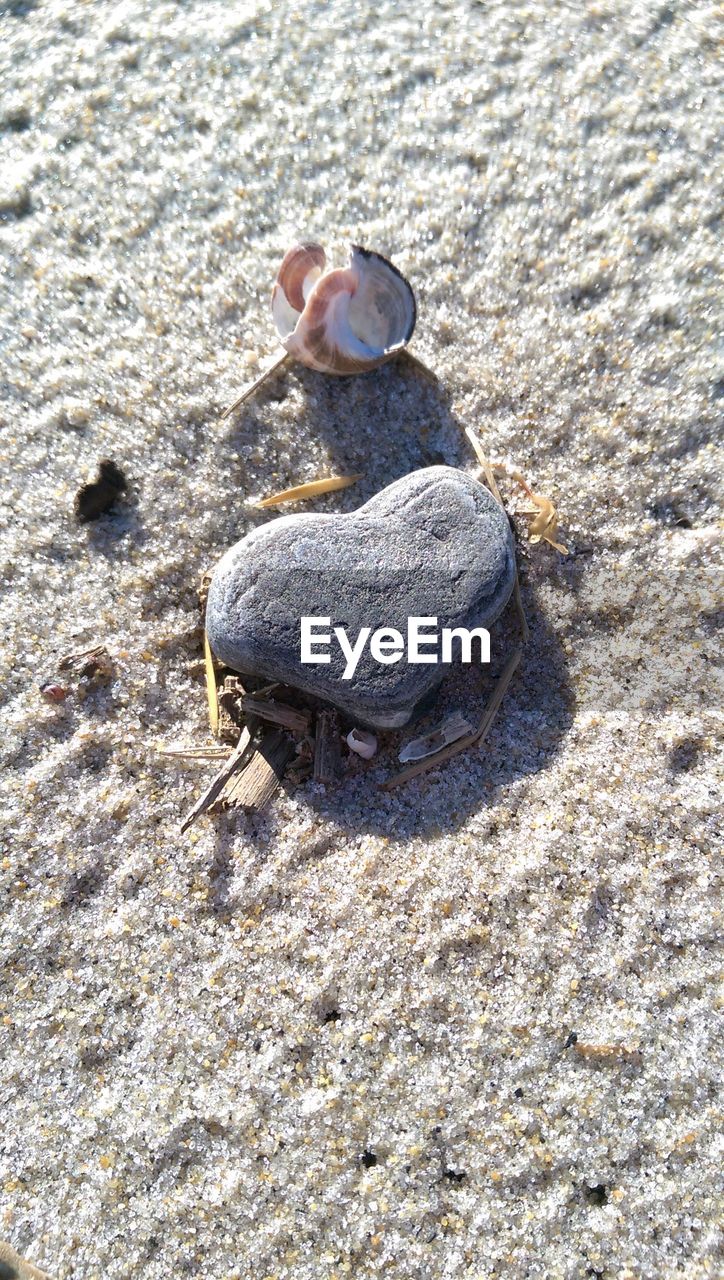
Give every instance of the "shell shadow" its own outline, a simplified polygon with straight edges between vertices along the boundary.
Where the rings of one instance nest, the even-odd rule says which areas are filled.
[[[401,476],[436,463],[457,466],[473,458],[460,424],[450,407],[450,396],[440,381],[429,377],[402,356],[366,374],[337,378],[309,370],[295,362],[278,370],[228,422],[218,446],[229,461],[229,477],[238,499],[239,484],[233,457],[239,458],[246,491],[269,492],[268,446],[279,429],[288,429],[291,416],[309,424],[308,433],[322,442],[332,470],[340,474],[362,473],[362,479],[349,490],[316,500],[314,510],[349,512]],[[286,466],[274,487],[283,488],[303,480],[304,456],[301,452],[285,459]],[[246,510],[250,527],[269,518],[267,513]],[[312,510],[308,503],[287,510]]]

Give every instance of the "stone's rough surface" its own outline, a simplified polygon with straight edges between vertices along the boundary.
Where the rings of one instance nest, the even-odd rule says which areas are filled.
[[[407,640],[408,618],[435,617],[438,627],[490,627],[506,605],[514,582],[514,547],[507,517],[487,489],[457,469],[439,466],[417,471],[393,483],[355,512],[347,515],[306,514],[282,517],[254,531],[226,553],[215,571],[207,603],[207,630],[214,654],[237,671],[278,679],[331,702],[357,720],[384,729],[407,724],[417,706],[444,677],[445,665],[408,663],[406,653],[395,663],[376,662],[367,642],[351,679],[343,679],[346,661],[332,628],[343,627],[352,645],[363,628],[395,628]],[[330,642],[316,648],[331,655],[329,665],[301,663],[301,616],[331,618]]]

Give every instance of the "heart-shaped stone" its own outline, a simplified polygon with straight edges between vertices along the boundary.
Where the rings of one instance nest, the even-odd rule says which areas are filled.
[[[487,489],[459,470],[439,466],[417,471],[394,482],[355,512],[345,515],[306,514],[280,517],[252,532],[225,554],[215,570],[209,591],[206,626],[213,653],[234,671],[284,682],[338,707],[357,723],[379,728],[396,728],[406,724],[445,674],[446,664],[408,663],[406,652],[395,662],[376,661],[367,642],[351,679],[342,678],[348,664],[332,629],[343,627],[352,646],[363,628],[393,628],[407,638],[409,618],[436,618],[437,629],[489,627],[504,609],[513,588],[515,568],[514,544],[507,516]],[[312,665],[301,662],[301,618],[326,618],[330,644],[316,643],[316,653],[329,653],[329,663]]]

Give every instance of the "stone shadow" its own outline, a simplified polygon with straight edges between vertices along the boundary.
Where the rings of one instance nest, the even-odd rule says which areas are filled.
[[[424,731],[445,713],[459,709],[474,723],[480,717],[497,676],[518,636],[512,604],[491,632],[491,667],[453,669],[445,679],[430,717],[400,732],[379,734],[380,752],[371,763],[345,757],[343,775],[336,786],[325,788],[310,781],[293,789],[294,798],[343,832],[376,832],[404,839],[460,828],[471,814],[494,804],[502,789],[543,769],[558,750],[573,720],[573,699],[563,647],[537,604],[534,583],[521,580],[531,634],[521,663],[485,743],[388,793],[380,785],[402,768],[397,758],[401,742]],[[324,440],[332,468],[342,474],[363,472],[361,480],[350,489],[280,511],[342,513],[354,510],[400,476],[431,465],[470,466],[475,460],[446,387],[401,358],[360,377],[336,378],[310,371],[295,362],[283,367],[223,426],[226,433],[220,447],[225,454],[239,458],[246,492],[268,492],[270,482],[265,443],[270,437],[270,413],[290,395],[303,396],[302,420]],[[220,902],[228,903],[229,852],[242,833],[263,853],[278,825],[273,803],[266,815],[228,814],[218,828],[214,878]],[[236,496],[235,503],[219,502],[219,534],[226,546],[269,519],[269,512],[241,507],[238,470],[230,460],[230,476],[219,478]],[[298,465],[289,459],[288,481],[280,479],[279,487],[303,478],[302,457]]]
[[[281,788],[329,825],[329,832],[321,831],[321,848],[308,856],[322,856],[334,843],[337,835],[381,834],[397,839],[431,836],[460,829],[472,814],[493,808],[506,788],[518,784],[547,767],[561,747],[573,720],[574,700],[562,644],[537,605],[533,589],[524,583],[522,590],[530,634],[521,662],[485,741],[391,791],[382,790],[382,783],[402,769],[397,756],[402,743],[432,727],[442,716],[459,709],[474,724],[483,712],[499,671],[519,636],[512,604],[491,632],[491,667],[455,667],[446,676],[430,714],[402,730],[378,733],[379,754],[370,762],[345,754],[341,776],[334,785],[326,786],[309,781],[295,787],[285,782]],[[214,817],[216,840],[212,877],[219,908],[231,908],[229,878],[239,836],[243,835],[262,860],[279,827],[278,810],[274,801],[265,815],[250,815],[234,811]],[[343,733],[353,724],[342,721]]]
[[[428,730],[444,715],[459,709],[474,725],[481,717],[498,673],[518,639],[512,606],[491,631],[491,667],[457,667],[445,679],[431,714],[399,732],[379,734],[380,752],[369,764],[354,757],[345,760],[345,771],[336,786],[325,787],[310,782],[294,791],[297,801],[306,804],[342,831],[384,834],[400,838],[434,835],[460,828],[472,814],[494,805],[504,789],[544,769],[559,749],[573,721],[574,700],[562,646],[543,615],[537,612],[532,592],[523,590],[531,637],[524,649],[522,659],[489,732],[482,743],[389,792],[380,789],[383,783],[402,769],[397,757],[402,743]]]

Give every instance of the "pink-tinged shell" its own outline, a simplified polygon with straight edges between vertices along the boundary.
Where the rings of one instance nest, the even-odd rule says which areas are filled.
[[[301,316],[306,300],[306,295],[324,270],[326,259],[325,252],[321,245],[311,242],[306,244],[296,244],[284,255],[274,287],[274,292],[278,297],[281,290],[291,309]],[[274,294],[272,294],[272,308],[274,308]],[[304,284],[307,288],[304,293]]]
[[[407,344],[414,329],[416,317],[415,299],[410,285],[395,267],[379,254],[353,246],[348,267],[324,272],[326,257],[321,246],[311,243],[295,245],[284,257],[272,295],[272,312],[283,346],[304,365],[319,371],[342,375],[364,372],[380,365]]]

